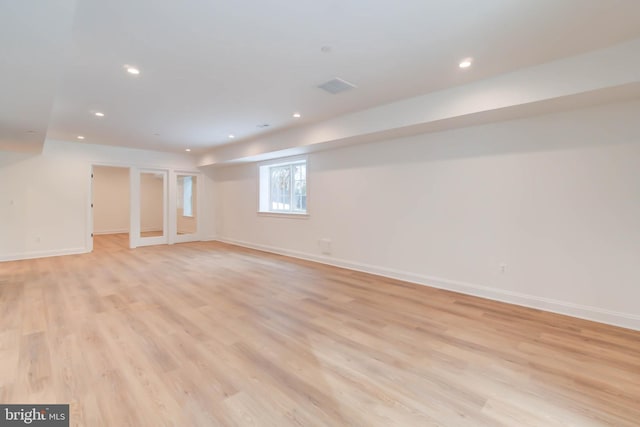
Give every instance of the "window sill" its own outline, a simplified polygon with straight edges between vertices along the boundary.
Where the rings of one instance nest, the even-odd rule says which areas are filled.
[[[302,219],[308,219],[310,214],[306,213],[293,213],[277,212],[273,212],[259,211],[257,212],[258,216],[271,217],[289,218]]]

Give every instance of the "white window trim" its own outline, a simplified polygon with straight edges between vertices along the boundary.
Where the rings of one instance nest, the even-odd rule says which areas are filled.
[[[283,158],[279,158],[261,162],[257,164],[257,215],[265,217],[296,218],[297,219],[308,219],[310,215],[309,179],[309,161],[308,156],[304,155],[305,156],[296,156]],[[265,167],[270,167],[295,163],[301,163],[304,162],[306,166],[306,193],[307,207],[306,212],[285,212],[265,210],[261,209],[262,177],[261,170]],[[267,187],[266,191],[268,191],[269,182],[267,182]],[[269,201],[269,197],[266,204],[268,205]]]
[[[297,213],[279,212],[259,211],[257,212],[258,216],[267,217],[273,217],[302,219],[308,219],[310,215],[307,213]]]

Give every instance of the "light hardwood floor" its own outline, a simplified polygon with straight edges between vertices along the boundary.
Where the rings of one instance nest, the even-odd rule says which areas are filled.
[[[93,254],[0,263],[0,403],[71,403],[72,425],[89,426],[436,426],[640,426],[640,333],[581,320],[212,242],[126,249],[126,236],[96,236]]]

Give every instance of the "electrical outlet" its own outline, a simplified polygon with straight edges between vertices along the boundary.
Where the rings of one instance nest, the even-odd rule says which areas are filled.
[[[322,253],[328,255],[332,254],[331,253],[331,243],[332,243],[331,239],[327,238],[322,238],[318,240],[318,244]]]
[[[501,274],[502,273],[503,274],[505,273],[507,268],[507,264],[503,263],[502,262],[499,266]]]

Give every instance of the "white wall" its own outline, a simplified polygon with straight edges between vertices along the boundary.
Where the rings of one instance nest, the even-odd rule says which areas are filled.
[[[129,169],[120,167],[96,166],[93,169],[94,176],[93,183],[93,205],[94,203],[93,216],[94,234],[129,233],[130,216],[129,201],[130,186]]]
[[[89,248],[90,221],[89,202],[91,165],[95,164],[158,168],[185,171],[195,171],[195,160],[189,156],[158,152],[114,147],[47,140],[42,154],[32,155],[10,152],[0,152],[0,260],[18,259],[61,254],[86,252]],[[206,220],[202,220],[203,238],[210,238],[213,234],[213,202],[208,199],[203,202]],[[211,179],[205,176],[205,189],[207,197],[213,194]]]
[[[257,165],[251,164],[218,168],[215,172],[218,199],[216,219],[219,237],[223,240],[475,294],[640,329],[640,163],[640,102],[631,102],[442,132],[316,153],[309,155],[309,220],[257,216]],[[323,256],[317,241],[322,238],[332,239],[332,255]],[[507,264],[502,274],[500,264]]]

